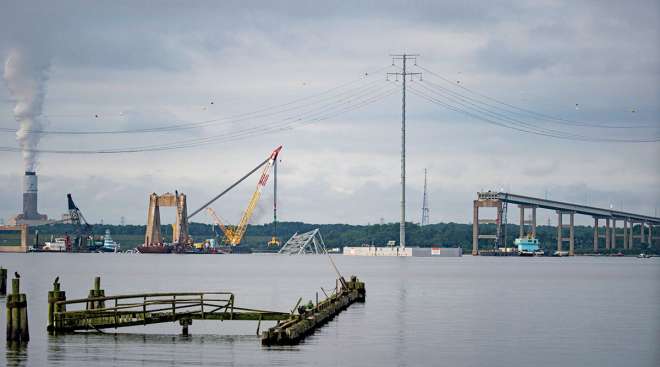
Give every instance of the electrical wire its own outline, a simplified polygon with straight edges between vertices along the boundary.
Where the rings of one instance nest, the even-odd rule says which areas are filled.
[[[435,72],[417,64],[413,65],[426,72],[451,85],[452,87],[457,88],[500,105],[508,107],[510,109],[503,109],[510,113],[525,114],[546,120],[549,120],[555,123],[560,124],[581,127],[608,129],[650,128],[656,128],[660,125],[629,125],[631,124],[615,125],[599,124],[574,120],[553,116],[517,106],[483,94],[472,89],[456,83],[445,77]],[[502,107],[497,107],[482,101],[478,103],[486,104],[492,107],[502,109]]]
[[[477,110],[466,108],[462,108],[440,100],[437,98],[417,89],[416,87],[409,87],[411,93],[427,101],[445,108],[474,118],[494,125],[526,133],[567,140],[575,140],[589,142],[612,142],[641,143],[656,142],[660,141],[660,137],[655,137],[642,139],[598,138],[556,131],[547,131],[531,125],[512,125],[510,121],[494,116],[482,116],[485,114]]]
[[[120,134],[147,133],[176,131],[200,128],[212,125],[221,124],[233,123],[259,117],[268,117],[271,115],[306,107],[305,105],[301,106],[294,106],[297,102],[309,101],[322,96],[329,95],[328,99],[337,97],[377,83],[378,79],[372,80],[363,85],[351,90],[344,91],[333,95],[334,92],[364,81],[368,78],[371,72],[372,75],[392,67],[389,65],[370,72],[367,72],[362,76],[324,91],[308,96],[303,97],[284,103],[263,108],[253,111],[239,114],[223,118],[212,119],[194,122],[168,125],[157,127],[133,129],[88,131],[82,130],[28,130],[22,132],[28,134],[55,135],[97,135]],[[16,133],[20,129],[0,127],[0,132]],[[309,104],[324,103],[323,99]],[[289,108],[277,110],[279,108],[293,106]],[[268,113],[265,112],[275,110],[274,112]]]
[[[126,148],[83,150],[51,149],[43,149],[25,150],[15,147],[0,147],[0,151],[20,152],[25,151],[40,153],[65,154],[108,154],[131,153],[153,151],[162,151],[195,147],[212,143],[233,141],[266,134],[293,129],[316,122],[326,120],[333,117],[368,105],[384,98],[394,93],[398,88],[392,88],[375,94],[371,92],[346,100],[339,104],[335,103],[319,110],[313,111],[307,116],[296,116],[274,123],[270,123],[233,132],[206,137],[186,140],[167,144],[161,144]]]

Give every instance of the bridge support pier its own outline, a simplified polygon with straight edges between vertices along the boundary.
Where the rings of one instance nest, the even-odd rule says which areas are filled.
[[[557,212],[558,216],[557,229],[557,250],[560,254],[562,250],[563,237],[563,233],[562,212],[558,211]]]
[[[605,249],[608,250],[610,249],[611,245],[611,238],[610,234],[611,230],[610,225],[610,220],[609,218],[605,218],[606,222],[605,239]]]
[[[612,219],[612,223],[611,236],[610,250],[612,250],[616,249],[617,241],[617,221],[616,219]]]
[[[522,238],[529,234],[525,229],[525,225],[530,225],[531,235],[534,238],[536,238],[536,206],[531,206],[519,205],[520,212],[520,216],[519,223],[520,224],[519,237]],[[530,220],[525,220],[525,209],[531,209],[532,214]]]
[[[594,225],[593,244],[593,251],[594,253],[598,253],[599,249],[599,219],[598,217],[594,217]]]
[[[654,236],[653,234],[657,228],[655,228],[659,225],[651,223],[649,227],[649,236],[648,234],[649,242],[649,246],[652,246],[656,245],[657,240],[660,240],[660,236]]]
[[[629,245],[629,233],[628,226],[629,228],[629,223],[628,219],[624,219],[623,221],[624,225],[623,232],[623,249],[626,250],[628,249]]]
[[[574,213],[570,213],[569,232],[569,256],[574,256]]]
[[[569,242],[569,257],[574,255],[574,212],[567,212],[557,211],[558,216],[557,233],[557,251],[561,254],[563,247],[563,242]],[[569,237],[567,238],[563,236],[563,230],[565,225],[563,223],[563,214],[569,214]]]
[[[479,220],[479,215],[478,211],[479,209],[477,200],[473,200],[473,227],[472,250],[472,256],[477,256],[478,254],[478,246],[479,226],[478,227]]]
[[[496,244],[500,245],[502,242],[502,223],[503,209],[502,202],[499,200],[487,199],[473,200],[473,233],[472,244],[473,244],[472,253],[473,257],[479,255],[479,239],[488,239],[495,240]],[[497,212],[496,219],[479,219],[479,209],[482,207],[495,207]],[[490,235],[480,234],[479,227],[480,224],[496,224],[496,235]]]

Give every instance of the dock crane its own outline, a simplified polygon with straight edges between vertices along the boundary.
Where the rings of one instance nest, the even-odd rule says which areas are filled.
[[[239,245],[247,228],[248,223],[253,214],[254,210],[261,195],[261,193],[267,182],[272,168],[276,161],[282,146],[278,146],[270,155],[269,158],[260,165],[255,168],[252,172],[256,171],[259,167],[263,166],[260,177],[255,190],[248,203],[247,207],[243,213],[238,225],[231,227],[226,226],[212,208],[208,206],[213,201],[229,190],[227,190],[210,202],[205,205],[207,212],[224,233],[228,243],[231,247]],[[201,207],[198,211],[194,212],[191,216],[195,214],[205,207]],[[239,181],[240,182],[249,175],[249,174]],[[237,183],[230,188],[234,187]]]
[[[79,251],[85,249],[87,244],[87,239],[91,234],[92,230],[92,226],[87,222],[79,208],[75,204],[70,193],[67,194],[68,206],[69,218],[72,225],[74,226],[76,235],[74,251]]]

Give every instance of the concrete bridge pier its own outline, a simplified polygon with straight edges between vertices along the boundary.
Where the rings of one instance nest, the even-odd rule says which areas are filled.
[[[628,219],[624,219],[623,222],[624,225],[623,230],[623,249],[626,250],[628,249],[629,243],[629,231],[628,229],[629,223]]]
[[[634,245],[634,239],[638,236],[635,236],[634,231],[634,229],[636,222],[632,220],[629,221],[630,227],[628,245],[628,249],[633,249]]]
[[[654,236],[653,234],[657,229],[658,225],[656,224],[650,223],[649,227],[648,236],[648,242],[649,246],[651,246],[656,245],[656,243],[659,239],[660,241],[660,236]]]
[[[610,234],[611,230],[610,225],[610,220],[611,219],[607,218],[604,220],[606,221],[605,240],[605,249],[608,250],[610,249],[611,245],[611,238]]]
[[[519,205],[520,211],[520,217],[519,221],[520,225],[519,237],[521,238],[525,236],[530,233],[525,230],[525,225],[530,225],[531,237],[536,238],[536,206],[531,206]],[[531,209],[532,214],[530,220],[525,220],[525,209]]]
[[[598,254],[599,250],[599,238],[600,240],[601,236],[599,233],[599,218],[594,216],[594,227],[593,248],[593,252]]]
[[[617,220],[613,218],[612,221],[611,235],[610,250],[614,250],[616,248],[617,240]]]
[[[479,239],[485,239],[494,240],[498,245],[502,245],[502,238],[503,236],[502,225],[503,208],[501,200],[491,199],[473,200],[473,242],[472,255],[475,256],[479,254],[478,248],[479,246]],[[496,219],[480,219],[479,214],[479,207],[492,207],[496,208]],[[479,228],[479,224],[496,224],[496,234],[480,234]]]
[[[570,218],[569,227],[569,256],[574,256],[574,213],[570,213],[569,218]]]
[[[646,243],[650,246],[652,246],[654,243],[653,230],[655,226],[654,224],[649,222],[648,224],[647,239]]]
[[[557,211],[558,216],[557,229],[557,251],[560,252],[562,251],[563,235],[562,211]]]
[[[574,256],[574,212],[567,212],[557,211],[558,216],[557,233],[557,251],[561,252],[563,248],[563,242],[569,242],[569,256]],[[563,237],[563,230],[565,225],[563,223],[563,215],[568,213],[569,217],[569,237]]]

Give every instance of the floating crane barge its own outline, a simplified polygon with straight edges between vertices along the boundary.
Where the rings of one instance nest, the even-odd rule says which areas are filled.
[[[100,288],[100,277],[95,278],[94,288],[90,290],[88,298],[68,300],[58,281],[53,284],[53,290],[48,292],[48,332],[54,335],[65,333],[92,331],[101,332],[106,329],[172,322],[178,322],[182,327],[182,335],[187,336],[192,320],[242,320],[258,321],[257,335],[262,321],[277,321],[277,325],[263,332],[261,336],[262,345],[289,345],[296,344],[355,302],[365,302],[366,294],[364,283],[352,276],[349,282],[339,277],[337,290],[320,302],[299,307],[301,298],[291,312],[270,311],[236,307],[234,294],[227,292],[148,293],[127,295],[105,296],[104,290]]]

